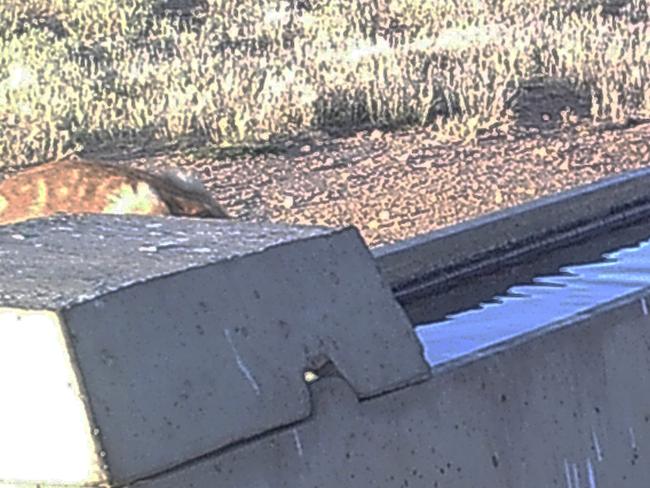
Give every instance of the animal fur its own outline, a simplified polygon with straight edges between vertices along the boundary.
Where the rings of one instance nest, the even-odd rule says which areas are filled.
[[[231,218],[198,181],[187,179],[175,173],[154,174],[132,168],[78,159],[46,163],[18,172],[0,181],[0,225],[62,213],[70,214],[89,213],[157,215],[169,215],[214,218]]]

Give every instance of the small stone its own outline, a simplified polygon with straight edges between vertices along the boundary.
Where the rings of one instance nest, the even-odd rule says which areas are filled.
[[[547,157],[548,153],[547,154],[546,148],[542,147],[538,147],[533,150],[533,154],[534,156],[543,158]]]
[[[287,197],[284,197],[282,204],[284,208],[289,209],[293,207],[294,201],[293,197],[289,196],[285,196]]]
[[[304,374],[304,379],[306,383],[310,383],[315,381],[319,378],[317,374],[312,371],[306,371]]]

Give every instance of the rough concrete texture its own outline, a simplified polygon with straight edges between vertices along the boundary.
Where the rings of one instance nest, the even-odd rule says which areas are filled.
[[[489,261],[501,261],[509,254],[525,252],[533,247],[548,246],[550,240],[569,240],[579,232],[586,233],[590,227],[601,227],[606,223],[612,224],[635,216],[650,215],[650,199],[646,190],[650,184],[650,169],[643,169],[602,180],[597,182],[499,211],[465,222],[372,250],[384,279],[400,298],[416,288],[419,282],[437,274],[449,278],[451,274],[485,265]]]
[[[647,289],[591,313],[575,316],[575,320],[526,341],[514,341],[500,350],[474,357],[473,361],[437,370],[429,381],[361,402],[342,378],[327,377],[311,385],[315,406],[314,415],[306,421],[155,478],[136,483],[132,488],[292,487],[337,488],[344,487],[481,488],[525,487],[530,488],[626,487],[635,488],[647,485],[650,473],[650,319],[642,301],[649,293]]]
[[[430,372],[409,321],[382,282],[373,259],[355,229],[333,230],[167,218],[89,216],[49,219],[0,228],[3,257],[0,266],[6,279],[0,286],[0,295],[7,306],[56,310],[63,319],[64,330],[93,421],[111,486],[150,476],[223,447],[307,418],[311,412],[309,392],[303,378],[304,371],[330,360],[360,399],[378,395],[427,378]]]
[[[0,305],[29,309],[55,309],[77,302],[87,300],[132,284],[191,268],[254,253],[295,240],[331,234],[332,230],[324,227],[292,226],[281,224],[254,224],[211,219],[191,219],[187,218],[95,215],[63,215],[44,219],[31,220],[19,224],[0,226],[0,273],[4,278],[0,283]]]

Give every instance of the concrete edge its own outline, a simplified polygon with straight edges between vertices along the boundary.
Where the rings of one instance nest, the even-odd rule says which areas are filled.
[[[646,190],[650,185],[650,169],[643,169],[603,179],[593,183],[494,212],[471,220],[371,250],[386,283],[397,294],[407,294],[409,289],[419,282],[426,280],[428,276],[450,268],[461,268],[472,262],[474,267],[482,260],[502,258],[519,250],[522,254],[548,245],[549,240],[575,240],[587,231],[642,215],[650,214],[650,198]]]

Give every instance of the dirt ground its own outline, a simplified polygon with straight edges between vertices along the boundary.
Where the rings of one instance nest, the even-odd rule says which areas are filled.
[[[179,153],[129,159],[121,162],[143,168],[176,166],[193,170],[233,216],[247,220],[337,226],[355,225],[370,247],[387,244],[570,188],[589,183],[611,175],[648,166],[650,162],[650,123],[624,128],[600,128],[583,126],[543,133],[529,133],[514,137],[485,138],[475,144],[437,144],[426,129],[385,132],[376,129],[342,137],[317,137],[285,144],[283,153],[222,158],[189,158]]]
[[[245,220],[325,225],[335,227],[355,225],[370,247],[387,244],[551,194],[596,181],[605,177],[650,165],[650,122],[625,127],[595,127],[587,123],[564,129],[520,132],[516,135],[487,136],[474,143],[440,144],[428,129],[385,131],[374,129],[336,137],[321,133],[285,142],[276,152],[233,156],[201,156],[183,151],[142,149],[137,157],[116,149],[101,148],[80,155],[87,158],[105,160],[144,169],[177,167],[186,169],[198,176],[233,217]],[[7,174],[19,169],[8,168]]]

